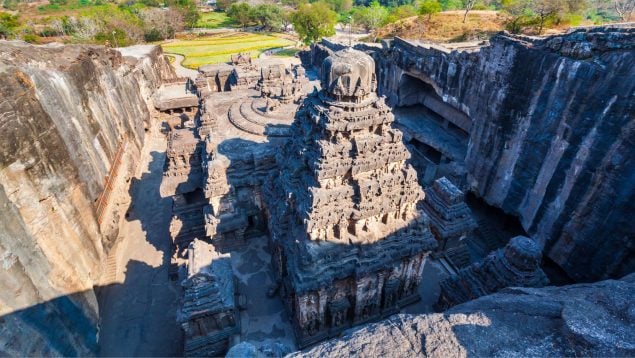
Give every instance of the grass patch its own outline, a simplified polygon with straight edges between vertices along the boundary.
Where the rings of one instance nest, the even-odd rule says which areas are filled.
[[[230,61],[231,55],[241,52],[249,52],[255,58],[268,49],[283,47],[293,45],[293,41],[269,35],[255,34],[240,32],[207,36],[199,39],[177,41],[164,43],[161,45],[165,53],[176,53],[184,56],[183,66],[190,68],[195,69],[202,65],[221,63]]]
[[[60,3],[51,3],[34,8],[38,11],[33,15],[39,15],[43,16],[52,15],[74,15],[82,11],[93,9],[116,10],[116,5],[99,1],[70,0],[72,1]],[[28,9],[33,13],[33,9],[32,7]],[[24,13],[28,13],[29,11],[21,11]],[[23,10],[27,10],[27,9],[20,9]]]
[[[196,24],[196,28],[201,28],[214,29],[226,27],[235,27],[238,25],[223,12],[208,12],[206,13],[201,13],[200,19]]]
[[[296,48],[287,48],[277,52],[272,56],[275,57],[293,57],[302,49]]]

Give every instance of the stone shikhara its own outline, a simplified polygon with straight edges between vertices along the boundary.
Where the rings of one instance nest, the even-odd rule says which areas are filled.
[[[220,356],[228,349],[231,336],[240,333],[240,318],[236,300],[234,279],[229,254],[221,254],[210,244],[200,240],[193,240],[188,248],[187,278],[182,282],[183,290],[183,302],[177,314],[177,321],[181,324],[185,336],[185,343],[184,352],[186,356]]]
[[[321,77],[322,90],[310,94],[299,109],[291,129],[291,139],[278,156],[278,167],[264,191],[272,243],[274,269],[280,281],[280,292],[285,301],[295,329],[298,346],[306,346],[338,333],[347,327],[393,313],[401,306],[418,299],[417,289],[426,255],[437,246],[428,227],[427,218],[415,205],[424,197],[413,168],[404,161],[409,158],[400,132],[390,126],[394,118],[382,98],[377,96],[374,62],[367,54],[347,48],[335,53],[323,62]]]

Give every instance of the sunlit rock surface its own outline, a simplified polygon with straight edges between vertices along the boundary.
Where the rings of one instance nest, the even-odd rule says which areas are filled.
[[[610,280],[589,284],[580,284],[561,287],[531,288],[508,288],[499,293],[456,306],[442,314],[406,315],[396,315],[384,321],[346,332],[342,338],[328,341],[295,355],[306,357],[347,357],[351,356],[372,357],[404,357],[427,356],[435,357],[496,356],[510,357],[545,356],[633,356],[635,352],[635,304],[631,298],[635,288],[635,273],[620,280]]]
[[[148,99],[163,79],[174,77],[173,69],[163,60],[159,47],[140,46],[123,50],[125,57],[118,51],[101,47],[49,45],[35,46],[20,42],[0,41],[0,209],[0,255],[2,262],[0,280],[0,353],[12,355],[90,355],[96,351],[98,308],[93,288],[103,270],[108,250],[117,234],[115,229],[105,233],[98,223],[94,202],[104,189],[104,179],[111,167],[118,147],[125,137],[127,143],[125,152],[139,151],[144,142],[144,124],[150,120]],[[121,168],[119,174],[124,175],[133,168]]]

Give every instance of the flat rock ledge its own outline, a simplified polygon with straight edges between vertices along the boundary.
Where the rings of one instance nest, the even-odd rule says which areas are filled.
[[[295,357],[417,357],[503,356],[508,357],[557,356],[635,356],[635,303],[632,299],[635,288],[635,273],[618,280],[608,280],[590,284],[580,284],[559,287],[531,288],[512,288],[459,305],[443,313],[416,315],[399,314],[381,322],[366,325],[344,332],[342,337],[327,341],[301,352],[294,353]]]

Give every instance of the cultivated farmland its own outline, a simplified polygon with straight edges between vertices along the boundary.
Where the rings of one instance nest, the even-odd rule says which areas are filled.
[[[167,42],[161,45],[165,53],[169,53],[182,54],[185,58],[183,66],[195,69],[200,66],[206,64],[212,64],[226,62],[230,61],[231,55],[241,52],[249,52],[253,58],[258,57],[263,52],[269,49],[291,46],[295,44],[293,41],[286,39],[270,35],[256,34],[239,32],[212,35],[198,39]]]

